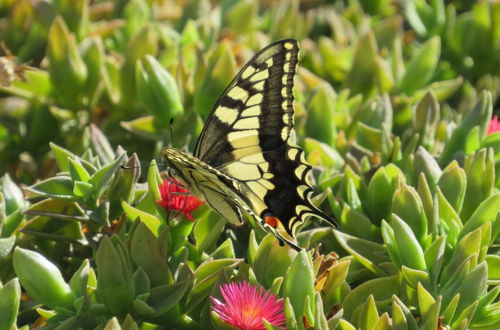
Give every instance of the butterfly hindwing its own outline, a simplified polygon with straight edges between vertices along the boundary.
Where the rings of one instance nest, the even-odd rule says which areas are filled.
[[[168,149],[186,155],[177,159],[182,165],[177,164],[177,172],[184,171],[183,178],[193,191],[204,195],[213,201],[208,203],[226,217],[239,215],[234,209],[240,208],[246,210],[258,220],[264,228],[272,233],[280,240],[297,249],[293,239],[297,226],[303,222],[307,216],[314,215],[327,221],[335,227],[335,222],[315,207],[310,200],[313,191],[309,178],[311,167],[305,162],[303,150],[291,143],[290,138],[293,128],[293,82],[298,59],[298,46],[296,41],[290,39],[276,42],[263,49],[250,60],[233,80],[219,99],[213,109],[196,144],[194,157],[188,155],[174,149]],[[199,163],[194,171],[198,174],[187,173],[193,171],[193,160],[185,159],[189,156]],[[167,160],[171,160],[172,156],[165,153]],[[191,178],[202,175],[205,179]],[[224,206],[211,205],[219,203]]]
[[[243,222],[240,208],[250,211],[240,201],[234,193],[236,185],[236,181],[211,167],[192,156],[179,150],[172,148],[165,148],[164,154],[168,161],[170,166],[180,178],[183,182],[187,183],[191,192],[203,200],[225,218],[232,223],[237,225]]]

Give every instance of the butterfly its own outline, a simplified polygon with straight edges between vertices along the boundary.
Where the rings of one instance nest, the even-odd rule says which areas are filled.
[[[231,223],[240,224],[243,220],[241,210],[246,211],[266,230],[271,233],[279,240],[281,245],[286,244],[297,250],[301,249],[295,242],[295,233],[307,216],[315,216],[336,227],[335,221],[312,204],[311,197],[313,190],[310,177],[311,166],[306,163],[303,150],[291,142],[294,122],[293,87],[298,58],[299,47],[296,40],[287,39],[272,43],[257,53],[239,72],[219,98],[211,112],[197,141],[193,155],[174,148],[164,148],[163,153],[167,164],[186,185],[191,192],[203,200]]]

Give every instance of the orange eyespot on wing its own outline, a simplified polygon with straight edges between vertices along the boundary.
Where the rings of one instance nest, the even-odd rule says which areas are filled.
[[[265,223],[274,228],[277,228],[280,222],[278,218],[273,216],[265,216],[265,220],[264,218]]]

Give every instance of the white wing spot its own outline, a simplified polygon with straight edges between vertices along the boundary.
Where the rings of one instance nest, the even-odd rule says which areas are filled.
[[[234,123],[238,116],[238,111],[235,109],[222,106],[219,106],[216,111],[217,115],[217,119],[218,119],[222,122],[227,124],[231,124]]]
[[[305,193],[309,188],[309,187],[305,185],[301,185],[297,187],[297,192],[302,199],[303,199],[307,198],[305,197]]]
[[[271,173],[269,172],[267,172],[263,174],[263,178],[266,179],[271,179],[275,176]]]
[[[243,102],[244,102],[248,99],[249,93],[244,89],[238,86],[235,86],[229,91],[227,95],[233,99],[235,100],[239,100]]]
[[[223,172],[239,180],[259,180],[260,174],[256,166],[247,164],[235,163],[230,164],[232,165],[225,166]]]
[[[298,150],[294,148],[292,148],[288,150],[288,155],[289,159],[294,160],[295,160],[296,157],[298,153]]]
[[[241,78],[246,79],[251,76],[251,75],[255,73],[256,69],[250,65],[242,72],[241,77]]]
[[[288,50],[290,50],[294,48],[294,44],[289,42],[288,42],[284,44],[284,47]]]
[[[281,138],[284,142],[285,141],[287,140],[289,135],[289,131],[288,126],[287,128],[286,126],[282,128],[281,134]]]
[[[229,141],[232,147],[235,149],[243,148],[248,147],[255,146],[259,144],[258,136],[256,135],[252,135],[250,136],[243,137],[237,138],[230,138]]]
[[[246,106],[250,107],[251,106],[260,104],[262,101],[263,97],[261,93],[259,93],[250,97],[246,103]]]
[[[297,221],[297,217],[293,216],[295,217],[290,218],[290,220],[288,226],[290,230],[294,233],[295,233],[295,227],[301,222],[299,221],[301,220]]]
[[[282,117],[284,123],[287,124],[289,123],[291,117],[290,114],[285,112],[285,113]]]
[[[270,181],[263,179],[261,179],[257,181],[259,183],[265,187],[265,188],[269,190],[273,190],[275,188],[274,183],[273,185]]]
[[[262,198],[266,195],[267,191],[265,187],[260,184],[256,182],[248,182],[247,185],[256,195]]]
[[[265,70],[255,73],[251,80],[252,81],[257,81],[267,79],[269,77],[269,73],[268,70]]]
[[[233,125],[234,129],[255,129],[259,128],[259,121],[257,117],[247,117],[249,118],[244,118],[240,120],[239,120]]]
[[[273,59],[272,57],[267,60],[265,62],[268,67],[271,67],[273,64]]]
[[[229,141],[234,140],[236,140],[246,138],[250,136],[258,136],[258,131],[256,130],[246,130],[244,131],[236,131],[230,132],[228,133],[228,137]]]
[[[283,87],[281,90],[281,95],[285,98],[289,97],[288,96],[288,89],[287,87]]]
[[[297,205],[295,209],[297,215],[301,214],[301,212],[306,212],[311,210],[307,207],[303,205]]]
[[[263,91],[264,87],[265,81],[260,81],[256,83],[253,85],[253,89],[254,88],[259,91]]]
[[[295,170],[295,174],[297,178],[301,179],[304,173],[307,169],[307,166],[302,164],[303,165],[299,165]]]
[[[249,146],[251,147],[247,147],[233,150],[232,153],[233,157],[236,159],[241,159],[247,156],[258,153],[262,152],[261,148],[258,146]]]
[[[242,158],[239,160],[242,162],[255,164],[259,164],[265,162],[265,159],[264,159],[262,154],[261,153],[257,153],[257,154],[250,155]]]
[[[242,118],[243,117],[257,116],[260,115],[261,111],[261,107],[258,105],[256,105],[245,109],[241,114]]]
[[[263,162],[258,165],[263,172],[268,172],[269,168],[269,163],[264,161],[265,162]]]

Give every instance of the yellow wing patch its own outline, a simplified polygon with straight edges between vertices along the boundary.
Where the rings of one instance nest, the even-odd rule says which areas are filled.
[[[172,148],[167,148],[164,152],[167,162],[187,185],[192,192],[204,200],[225,218],[234,223],[239,223],[242,219],[240,210],[246,210],[265,228],[283,242],[298,250],[299,248],[294,242],[295,231],[307,216],[313,215],[335,225],[335,221],[312,205],[310,198],[313,190],[309,178],[311,167],[305,162],[303,150],[288,141],[293,128],[293,81],[298,60],[298,46],[296,41],[290,39],[273,43],[256,54],[243,68],[219,98],[210,115],[197,142],[193,156]]]

